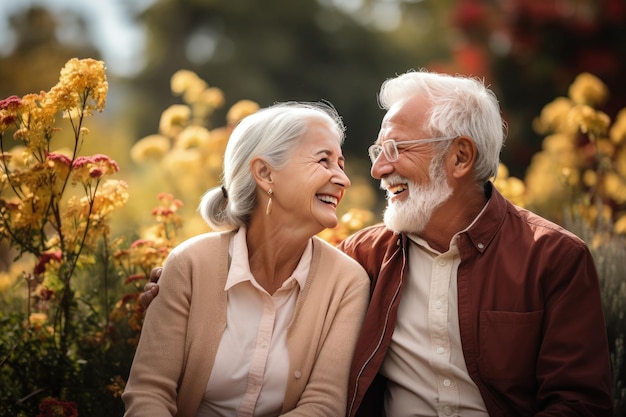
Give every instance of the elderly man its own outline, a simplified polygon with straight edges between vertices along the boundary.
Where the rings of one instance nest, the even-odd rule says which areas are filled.
[[[612,416],[610,365],[606,332],[596,269],[586,243],[564,229],[507,201],[488,180],[496,174],[505,130],[496,96],[477,79],[418,71],[412,71],[384,82],[378,100],[386,111],[376,143],[369,148],[373,177],[379,179],[388,199],[383,225],[371,226],[347,238],[339,247],[366,268],[371,280],[371,300],[353,359],[347,408],[349,416],[458,416],[467,417],[490,416]],[[148,285],[142,300],[149,301],[159,290]]]
[[[364,229],[344,241],[339,247],[364,266],[372,281],[370,303],[353,361],[348,407],[350,416],[582,416],[612,416],[612,406],[609,355],[597,275],[589,250],[579,238],[547,220],[511,204],[488,181],[496,174],[505,131],[496,96],[478,80],[420,71],[404,74],[383,83],[378,100],[386,111],[376,143],[369,148],[373,177],[379,179],[388,199],[383,224]]]

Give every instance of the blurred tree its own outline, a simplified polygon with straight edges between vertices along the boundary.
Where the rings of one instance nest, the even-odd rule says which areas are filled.
[[[509,137],[502,157],[514,175],[521,177],[533,154],[540,149],[541,139],[532,129],[532,120],[537,117],[543,105],[557,96],[565,96],[568,87],[579,73],[586,72],[591,73],[603,80],[610,90],[610,96],[603,110],[613,118],[621,108],[626,107],[626,83],[622,80],[626,70],[626,1],[617,0],[458,0],[452,12],[453,24],[464,35],[458,40],[483,56],[490,70],[486,73],[492,78],[500,93],[500,97],[509,123]]]
[[[275,101],[292,100],[329,100],[338,108],[348,127],[346,153],[355,155],[368,171],[366,149],[375,139],[382,115],[377,105],[376,94],[383,80],[408,69],[422,67],[435,58],[447,59],[446,37],[441,36],[439,16],[447,1],[429,1],[395,4],[399,21],[384,30],[379,29],[373,20],[367,21],[365,17],[377,15],[379,2],[362,3],[360,9],[349,13],[330,1],[306,0],[293,1],[271,0],[260,2],[241,0],[160,0],[137,18],[149,29],[148,67],[135,84],[147,98],[141,102],[154,103],[155,108],[145,108],[145,135],[154,132],[160,112],[172,101],[168,87],[169,77],[180,68],[193,70],[210,83],[223,89],[227,94],[226,108],[241,98],[250,98],[265,106]]]
[[[57,37],[56,33],[60,25],[58,18],[48,8],[38,7],[31,7],[9,17],[10,26],[15,35],[16,43],[14,50],[6,56],[0,56],[0,99],[12,95],[22,96],[27,93],[47,90],[58,81],[59,71],[68,59],[75,57],[98,59],[99,54],[93,45],[86,42],[86,22],[80,15],[65,11],[64,22],[73,22],[73,27],[77,30],[76,39],[83,40],[79,43],[61,43]]]

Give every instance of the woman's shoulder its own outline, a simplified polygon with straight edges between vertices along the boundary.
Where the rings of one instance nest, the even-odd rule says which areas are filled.
[[[215,232],[212,231],[204,233],[189,238],[180,243],[173,248],[171,252],[174,254],[180,254],[186,252],[199,250],[204,251],[214,248],[216,250],[224,245],[227,247],[229,240],[233,233],[232,231],[222,232]]]

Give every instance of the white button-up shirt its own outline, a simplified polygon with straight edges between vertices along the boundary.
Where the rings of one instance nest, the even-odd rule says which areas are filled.
[[[396,417],[423,416],[439,416],[488,417],[487,411],[479,391],[469,376],[464,360],[460,336],[457,305],[457,271],[461,261],[456,245],[458,234],[453,237],[448,252],[440,253],[430,247],[426,241],[416,236],[409,236],[409,268],[398,311],[398,316],[389,350],[380,371],[388,380],[385,402],[386,415]]]
[[[265,416],[279,415],[282,406],[289,372],[289,354],[286,343],[287,329],[291,321],[300,289],[304,286],[309,270],[312,253],[312,242],[308,244],[294,272],[273,295],[268,294],[257,282],[250,272],[245,228],[241,228],[231,242],[229,253],[232,259],[225,288],[228,293],[227,314],[227,328],[222,336],[210,378],[198,413],[198,417]],[[212,318],[207,317],[207,326]]]

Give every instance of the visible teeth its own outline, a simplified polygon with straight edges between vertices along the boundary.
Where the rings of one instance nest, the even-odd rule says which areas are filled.
[[[396,185],[388,187],[388,192],[392,194],[398,194],[401,192],[406,190],[407,188],[405,185],[401,184],[397,185]]]
[[[336,206],[338,204],[338,200],[336,197],[328,195],[318,195],[317,198],[324,202],[332,204]]]

